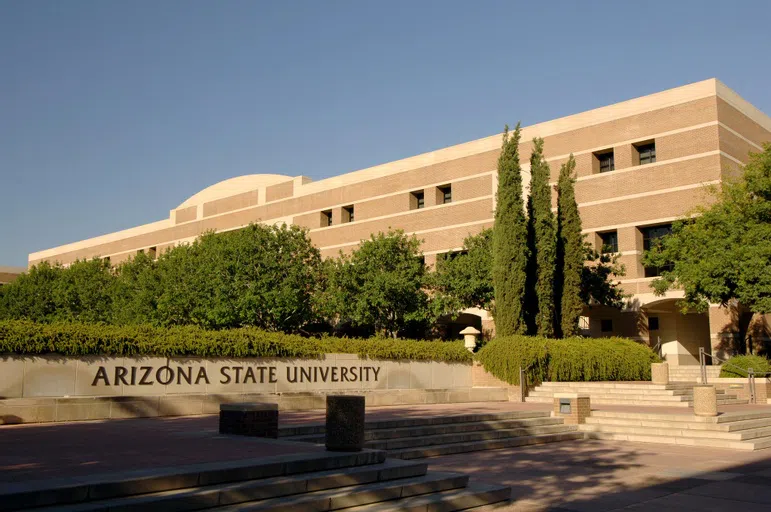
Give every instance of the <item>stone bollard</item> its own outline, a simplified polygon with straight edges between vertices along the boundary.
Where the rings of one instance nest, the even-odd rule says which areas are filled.
[[[669,366],[667,362],[663,363],[651,363],[651,382],[654,384],[669,384]]]
[[[554,393],[554,410],[553,417],[563,418],[565,424],[584,424],[586,417],[590,416],[591,412],[590,398],[588,394],[572,393]]]
[[[698,385],[693,387],[694,393],[694,400],[693,405],[695,416],[717,416],[717,398],[715,386],[709,385]]]
[[[480,331],[473,327],[470,326],[460,331],[460,334],[464,336],[464,345],[467,350],[473,353],[476,349],[478,338],[481,333]]]
[[[267,403],[238,403],[236,404],[220,404],[219,429],[220,434],[244,435],[244,436],[278,438],[278,405]]]
[[[365,396],[327,395],[326,400],[327,407],[326,416],[326,449],[330,451],[343,451],[347,452],[362,451],[364,444],[365,412]]]

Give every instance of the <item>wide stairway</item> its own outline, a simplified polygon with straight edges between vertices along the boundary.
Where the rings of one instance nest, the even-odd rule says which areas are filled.
[[[591,439],[626,441],[649,443],[685,445],[742,450],[757,450],[771,447],[771,411],[735,412],[722,414],[716,417],[699,417],[687,414],[653,414],[609,411],[594,411],[579,428]]]
[[[661,406],[682,407],[691,407],[693,403],[693,388],[695,384],[690,382],[673,382],[669,384],[653,384],[649,382],[544,382],[529,393],[525,402],[534,403],[553,403],[555,393],[584,393],[590,396],[592,406],[599,405]],[[739,404],[745,404],[749,401],[738,399],[736,395],[727,393],[723,390],[717,390],[717,397],[718,405]]]
[[[513,411],[504,413],[490,413],[412,418],[366,422],[365,448],[385,450],[390,458],[412,459],[494,449],[498,449],[579,439],[585,438],[575,426],[564,425],[561,418],[552,418],[549,411]],[[281,439],[317,443],[325,443],[324,425],[295,426],[280,429]]]
[[[246,461],[201,464],[176,468],[97,475],[90,477],[0,485],[0,511],[24,510],[47,511],[122,511],[137,510],[170,511],[214,510],[219,511],[324,511],[344,509],[352,511],[421,510],[462,510],[508,500],[512,491],[509,487],[469,482],[469,477],[460,473],[428,472],[427,463],[387,459],[383,451],[367,451],[350,454],[332,453],[323,451],[288,456],[268,457]]]

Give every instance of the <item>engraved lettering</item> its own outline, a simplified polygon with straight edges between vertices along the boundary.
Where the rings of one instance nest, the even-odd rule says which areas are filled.
[[[140,380],[139,385],[152,385],[153,383],[154,382],[148,380],[150,376],[152,371],[152,367],[148,366],[143,366],[139,369],[144,372]]]
[[[205,380],[206,384],[210,384],[210,383],[205,367],[199,367],[199,369],[195,382],[196,385],[199,384],[200,380],[203,379]]]
[[[168,366],[164,365],[164,366],[159,367],[156,373],[155,377],[157,382],[163,385],[167,385],[174,381],[174,372],[172,368]],[[167,378],[165,379],[162,378],[165,372]]]
[[[229,384],[231,381],[231,377],[229,373],[230,366],[223,366],[221,369],[220,373],[221,373],[222,377],[220,381],[221,384]]]
[[[114,385],[117,385],[121,383],[125,385],[129,385],[125,378],[128,373],[128,369],[121,366],[115,367],[115,376]]]
[[[103,380],[106,386],[110,386],[106,370],[103,366],[100,366],[97,371],[96,375],[93,382],[92,381],[92,386],[96,386],[99,380]]]

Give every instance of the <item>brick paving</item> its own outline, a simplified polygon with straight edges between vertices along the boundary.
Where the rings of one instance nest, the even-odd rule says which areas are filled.
[[[207,462],[235,460],[324,450],[311,444],[266,442],[255,438],[224,436],[218,435],[218,416],[197,417],[117,420],[59,424],[13,425],[0,427],[0,483],[86,475],[135,469],[156,468]]]
[[[651,510],[661,511],[678,510],[771,510],[771,450],[753,452],[607,441],[575,441],[433,458],[427,460],[433,470],[457,471],[470,474],[473,480],[510,485],[513,490],[511,504],[489,510],[505,511],[568,510],[580,511]],[[151,468],[278,455],[324,449],[310,444],[262,441],[258,439],[217,435],[218,416],[209,416],[6,426],[0,427],[0,482],[13,482],[146,468]],[[499,412],[520,410],[549,411],[551,404],[488,403],[427,405],[371,408],[366,411],[368,421],[397,418]],[[281,426],[324,422],[324,411],[281,411]],[[690,408],[602,406],[595,409],[642,413],[691,414]],[[740,405],[720,407],[721,412],[741,412],[769,407]]]
[[[750,512],[771,510],[771,450],[744,452],[693,447],[606,441],[573,441],[545,445],[462,454],[427,459],[432,470],[458,471],[470,474],[473,480],[512,486],[512,501],[505,506],[481,509],[501,512],[550,511],[655,511],[659,512],[692,510],[707,511],[735,511]]]

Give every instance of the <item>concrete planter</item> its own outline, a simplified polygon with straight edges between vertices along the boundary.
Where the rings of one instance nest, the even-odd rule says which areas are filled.
[[[699,385],[694,387],[694,414],[697,416],[717,416],[717,398],[715,386],[707,385]]]
[[[669,384],[669,363],[651,363],[651,382],[654,384]]]

